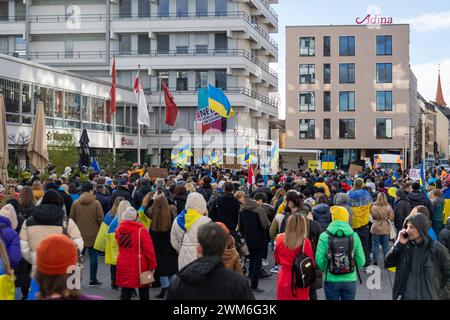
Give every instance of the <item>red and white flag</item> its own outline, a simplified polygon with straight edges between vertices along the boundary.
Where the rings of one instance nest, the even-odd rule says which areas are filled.
[[[139,74],[140,70],[138,69],[137,75],[134,84],[134,91],[136,98],[138,110],[138,124],[141,125],[145,125],[150,126],[149,111],[148,113],[147,105],[144,92],[143,91],[142,85],[139,81]]]
[[[255,177],[253,173],[252,165],[250,164],[249,163],[248,176],[248,182],[249,186],[253,186],[251,185],[255,184]]]
[[[112,67],[111,72],[112,80],[112,84],[110,92],[110,112],[111,114],[116,112],[116,73],[115,58],[114,58]]]
[[[163,92],[164,90],[164,96],[166,108],[166,121],[165,119],[166,124],[170,126],[174,126],[175,124],[178,113],[178,109],[177,105],[176,105],[173,97],[165,82],[162,82]]]

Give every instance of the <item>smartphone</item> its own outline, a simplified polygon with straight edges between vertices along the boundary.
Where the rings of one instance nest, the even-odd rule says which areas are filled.
[[[402,236],[404,239],[408,239],[409,235],[407,232],[404,232],[402,235]]]

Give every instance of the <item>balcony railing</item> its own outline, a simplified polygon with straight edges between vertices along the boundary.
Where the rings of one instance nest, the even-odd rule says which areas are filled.
[[[25,22],[26,18],[25,16],[0,16],[0,23],[18,22]]]
[[[265,7],[267,8],[277,21],[278,21],[278,15],[274,9],[270,5],[267,1],[263,0],[256,0],[258,1]]]
[[[107,20],[107,15],[103,14],[82,14],[80,15],[30,15],[30,22],[35,23],[59,23],[68,21],[73,20],[77,20],[83,22],[98,22]]]
[[[153,57],[176,56],[239,56],[245,58],[278,79],[278,73],[276,72],[263,62],[247,51],[243,49],[190,49],[186,50],[157,50],[123,51],[110,51],[110,57],[116,56],[117,57]],[[75,51],[71,52],[59,51],[50,51],[46,52],[30,52],[31,59],[50,59],[54,60],[67,59],[104,59],[106,56],[106,51]]]

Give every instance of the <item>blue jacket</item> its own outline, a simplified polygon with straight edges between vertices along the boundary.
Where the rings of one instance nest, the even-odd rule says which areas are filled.
[[[315,221],[317,221],[320,223],[322,230],[327,230],[328,226],[331,222],[331,214],[329,205],[328,205],[324,203],[319,203],[321,204],[318,204],[312,208],[312,213]]]
[[[12,269],[15,269],[19,264],[22,258],[20,248],[20,239],[18,234],[11,226],[9,219],[3,216],[0,216],[0,237],[5,245]]]

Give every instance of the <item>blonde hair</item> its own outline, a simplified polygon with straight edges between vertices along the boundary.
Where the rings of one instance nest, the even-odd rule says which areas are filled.
[[[118,220],[118,224],[120,224],[121,223],[122,215],[128,208],[132,207],[129,201],[125,200],[121,201],[117,208],[117,210],[116,215]]]
[[[387,200],[386,196],[383,192],[379,192],[376,202],[375,201],[374,205],[381,206],[388,206],[389,204]]]
[[[112,207],[110,211],[110,215],[113,217],[115,217],[117,213],[118,209],[120,203],[125,200],[125,198],[121,196],[118,196],[115,200]]]
[[[292,250],[297,248],[303,244],[304,240],[307,236],[307,222],[305,217],[301,214],[291,214],[288,219],[286,224],[285,235],[284,243],[287,248]]]
[[[242,191],[238,191],[234,194],[234,198],[239,199],[244,198],[244,199],[246,198],[246,194]]]
[[[186,191],[189,193],[196,192],[194,185],[191,183],[187,183],[185,186]]]

